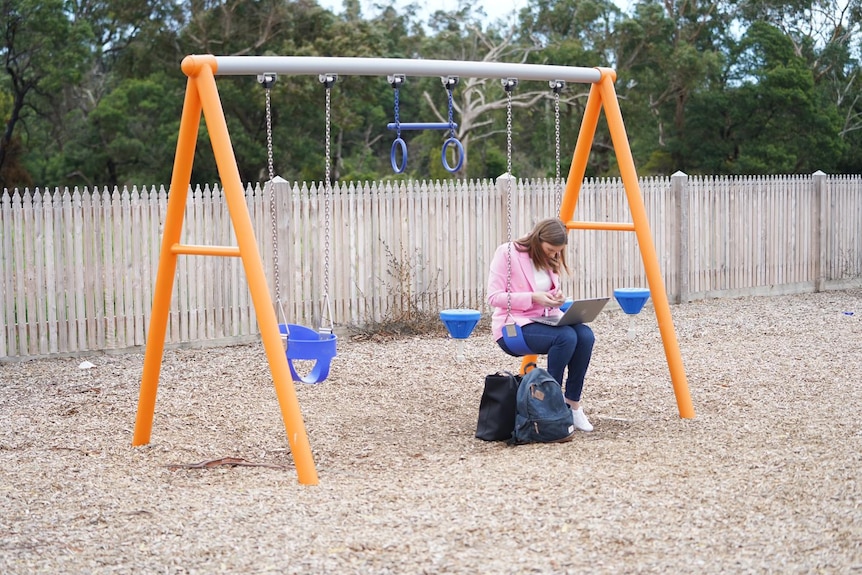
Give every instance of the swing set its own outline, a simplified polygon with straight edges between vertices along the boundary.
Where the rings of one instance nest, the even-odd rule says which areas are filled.
[[[592,84],[558,214],[568,229],[622,231],[636,233],[681,418],[694,418],[694,414],[681,355],[629,144],[614,87],[615,73],[612,69],[486,62],[368,58],[189,55],[182,61],[182,69],[188,79],[182,112],[153,299],[133,441],[134,446],[149,444],[169,313],[178,256],[185,255],[239,257],[242,261],[300,484],[318,484],[318,477],[293,382],[297,379],[288,357],[294,331],[310,330],[297,335],[297,341],[335,340],[323,327],[317,331],[285,323],[281,329],[272,302],[216,84],[215,76],[280,75],[317,75],[325,85],[340,74],[386,77],[409,75],[446,78],[469,77],[500,78],[509,98],[507,121],[508,175],[511,182],[511,92],[519,81],[550,81],[558,108],[558,91],[565,82]],[[236,240],[237,246],[205,246],[180,243],[194,155],[202,114],[205,119]],[[604,109],[632,218],[631,223],[573,221],[573,217],[600,113]],[[272,188],[271,126],[268,135],[270,186]],[[330,193],[329,147],[327,138],[327,206]],[[450,120],[445,127],[454,139],[454,124],[451,118],[451,91],[448,86],[450,101]],[[460,144],[449,143],[442,151],[444,165],[448,146],[454,146],[463,160]],[[507,214],[511,221],[511,186],[507,195]],[[406,145],[393,144],[401,153],[406,164]],[[287,330],[288,353],[284,353],[283,330]],[[310,378],[323,380],[322,368]],[[328,286],[324,285],[324,302],[328,307]],[[393,168],[401,166],[393,157]],[[329,261],[327,241],[325,260]],[[511,223],[507,232],[511,241]]]

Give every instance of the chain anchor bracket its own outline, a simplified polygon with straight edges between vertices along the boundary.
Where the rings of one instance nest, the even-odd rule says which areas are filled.
[[[257,80],[263,87],[267,89],[271,89],[275,83],[277,79],[277,73],[265,73],[257,75]]]
[[[318,77],[320,83],[323,84],[326,89],[331,89],[337,81],[338,75],[330,72],[325,74],[320,74]]]

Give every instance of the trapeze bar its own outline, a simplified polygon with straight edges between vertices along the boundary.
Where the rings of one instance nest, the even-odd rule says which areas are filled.
[[[457,123],[450,124],[448,123],[410,123],[402,122],[398,124],[394,123],[387,123],[387,130],[393,130],[400,129],[404,131],[417,130],[440,130],[457,129],[458,125]]]
[[[327,74],[381,76],[385,77],[399,75],[432,77],[515,78],[523,80],[551,81],[555,80],[580,83],[598,83],[601,79],[602,73],[596,68],[514,63],[412,59],[284,56],[214,56],[217,64],[215,75],[253,75],[271,73],[291,75],[314,75]]]

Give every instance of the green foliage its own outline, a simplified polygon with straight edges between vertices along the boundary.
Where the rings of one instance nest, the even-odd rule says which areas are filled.
[[[1,56],[7,64],[0,75],[0,105],[5,129],[0,140],[0,178],[2,185],[99,186],[166,183],[170,178],[186,81],[179,64],[186,54],[351,56],[516,61],[540,64],[613,67],[617,74],[616,88],[636,164],[640,174],[704,173],[862,172],[862,105],[858,43],[862,3],[821,0],[737,2],[733,0],[687,3],[640,0],[625,14],[610,0],[531,0],[513,27],[487,19],[477,7],[463,1],[455,10],[434,12],[427,24],[417,21],[418,4],[403,8],[388,0],[363,14],[363,3],[349,0],[338,15],[309,0],[222,0],[208,3],[189,0],[4,0],[0,2]],[[443,132],[403,133],[410,152],[406,175],[392,175],[389,152],[395,135],[385,127],[393,118],[393,92],[385,78],[343,76],[331,91],[331,177],[347,181],[387,178],[442,179],[453,177],[440,165]],[[289,180],[321,181],[325,175],[325,92],[315,76],[280,77],[272,91],[274,171]],[[467,85],[464,78],[455,91],[458,122],[467,157],[459,178],[495,178],[506,170],[505,97],[496,78]],[[265,179],[267,163],[264,91],[253,77],[219,77],[218,86],[241,178],[249,183]],[[547,91],[530,106],[513,109],[513,171],[522,178],[555,175],[555,129],[552,94],[543,83],[523,81],[515,94]],[[401,93],[401,121],[437,121],[446,114],[446,94],[438,78],[409,77]],[[568,85],[562,95],[560,114],[561,174],[566,176],[581,124],[588,86]],[[612,176],[618,173],[614,150],[602,116],[587,166],[587,176]],[[205,123],[202,119],[192,175],[194,183],[214,183],[219,179]]]
[[[66,155],[71,166],[87,167],[87,173],[101,174],[101,182],[113,184],[148,184],[155,173],[158,182],[169,182],[177,139],[181,109],[182,93],[175,84],[174,90],[165,90],[171,83],[162,73],[142,80],[130,79],[121,81],[113,91],[100,101],[90,115],[87,123],[88,131],[81,134],[87,138],[67,147]]]
[[[507,161],[504,153],[498,149],[493,147],[482,149],[483,153],[481,157],[482,161],[482,171],[476,174],[479,179],[495,179],[506,172],[507,165]],[[474,158],[473,166],[476,163]]]
[[[683,142],[691,158],[703,158],[702,162],[691,166],[694,170],[706,173],[810,173],[817,170],[831,171],[836,169],[844,147],[838,135],[840,120],[834,107],[821,97],[812,72],[795,52],[789,38],[770,24],[760,23],[751,27],[740,45],[739,67],[746,72],[740,84],[726,86],[723,93],[715,91],[696,93],[689,106],[690,116],[696,119],[690,137]]]
[[[0,57],[5,62],[3,91],[11,95],[11,105],[8,115],[4,115],[5,130],[0,138],[0,187],[12,187],[32,181],[26,165],[29,153],[39,149],[40,142],[30,139],[30,132],[38,133],[45,122],[47,132],[56,126],[58,110],[62,114],[67,86],[79,83],[91,62],[91,55],[88,48],[94,37],[88,21],[71,19],[63,0],[6,0],[0,4],[2,43],[0,47]],[[16,138],[16,129],[24,134]],[[20,130],[21,126],[29,129]]]

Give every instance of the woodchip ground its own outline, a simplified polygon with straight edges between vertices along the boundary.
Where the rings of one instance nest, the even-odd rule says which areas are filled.
[[[0,573],[292,573],[385,574],[442,573],[862,573],[862,289],[792,296],[704,300],[671,307],[696,417],[680,419],[652,307],[635,317],[637,337],[628,339],[629,318],[618,310],[606,310],[593,325],[598,339],[584,394],[585,409],[596,428],[566,444],[518,446],[481,442],[473,437],[484,375],[500,369],[516,370],[520,362],[501,353],[482,325],[466,342],[466,362],[455,362],[455,342],[440,334],[396,340],[340,341],[329,379],[321,384],[296,386],[321,483],[315,487],[298,484],[267,363],[260,345],[166,351],[150,445],[131,448],[143,354],[101,355],[0,364]],[[190,465],[233,457],[251,465]]]

